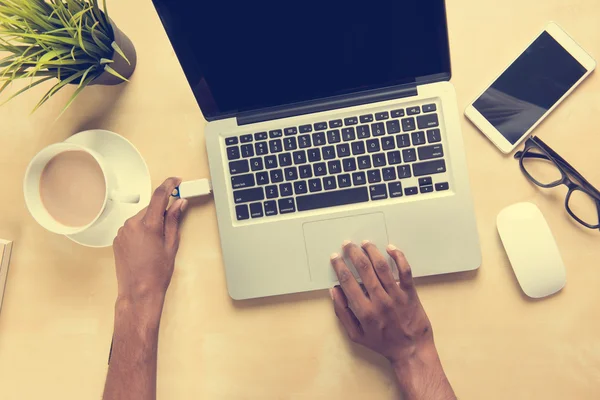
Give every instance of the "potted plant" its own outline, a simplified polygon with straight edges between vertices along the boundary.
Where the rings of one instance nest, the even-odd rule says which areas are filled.
[[[25,79],[29,83],[6,99],[3,104],[33,87],[49,80],[58,80],[35,106],[33,112],[60,90],[70,85],[75,85],[76,89],[64,108],[63,112],[68,108],[85,87],[96,84],[113,85],[127,81],[134,71],[136,63],[136,54],[133,45],[127,36],[120,31],[109,17],[105,0],[101,9],[97,0],[0,0],[0,96],[11,83]]]

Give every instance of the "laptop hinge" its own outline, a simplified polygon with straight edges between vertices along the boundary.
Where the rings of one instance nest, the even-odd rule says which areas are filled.
[[[366,91],[349,95],[338,96],[306,102],[289,105],[282,107],[274,107],[251,112],[238,115],[237,120],[238,126],[303,115],[366,104],[414,96],[418,95],[417,84],[409,84],[381,89]]]

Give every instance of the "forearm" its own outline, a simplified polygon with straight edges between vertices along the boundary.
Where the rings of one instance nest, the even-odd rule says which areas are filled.
[[[445,374],[435,346],[432,344],[424,349],[420,350],[403,362],[393,366],[399,387],[405,400],[457,400],[456,396]]]
[[[115,308],[115,323],[112,352],[103,399],[108,400],[156,400],[156,384],[157,354],[159,327],[163,301],[162,297],[138,302],[133,302],[127,299],[118,299]]]

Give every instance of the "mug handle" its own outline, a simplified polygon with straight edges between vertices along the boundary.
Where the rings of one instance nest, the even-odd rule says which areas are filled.
[[[140,199],[140,195],[138,194],[126,193],[119,192],[118,190],[112,190],[109,194],[109,199],[116,202],[125,203],[129,203],[134,204],[139,203]]]

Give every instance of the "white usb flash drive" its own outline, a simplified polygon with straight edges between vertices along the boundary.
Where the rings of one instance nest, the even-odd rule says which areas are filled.
[[[186,198],[199,197],[209,195],[212,191],[211,182],[207,179],[202,179],[198,180],[182,182],[173,192],[172,196],[184,199]]]

